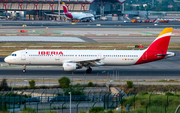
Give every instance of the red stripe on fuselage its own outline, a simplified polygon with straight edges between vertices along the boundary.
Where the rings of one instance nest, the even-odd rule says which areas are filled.
[[[72,19],[73,17],[71,13],[66,13],[65,15],[70,18]]]
[[[163,59],[165,56],[157,56],[158,54],[162,54],[162,52],[160,51],[145,51],[138,61],[135,63],[135,65],[140,64],[146,63],[154,61]]]

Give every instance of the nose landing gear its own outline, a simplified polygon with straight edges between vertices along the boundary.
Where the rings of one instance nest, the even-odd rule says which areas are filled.
[[[92,68],[90,66],[86,71],[86,73],[91,73],[92,72]]]
[[[24,67],[22,71],[24,74],[26,71],[26,65],[24,65]]]

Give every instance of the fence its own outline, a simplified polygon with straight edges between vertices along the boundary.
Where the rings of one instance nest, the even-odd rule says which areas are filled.
[[[1,92],[0,97],[0,111],[6,110],[9,109],[13,112],[18,109],[21,110],[25,110],[28,108],[35,109],[37,113],[45,110],[48,111],[54,110],[62,113],[70,109],[70,96],[44,96],[32,97],[32,95],[26,95],[22,94],[25,92],[21,92],[21,94],[14,93],[10,92]],[[72,95],[71,98],[71,109],[78,113],[81,110],[86,111],[95,106],[102,107],[105,109],[115,109],[120,103],[121,98],[122,100],[122,94],[117,94],[111,95],[111,93],[109,92],[103,95]]]

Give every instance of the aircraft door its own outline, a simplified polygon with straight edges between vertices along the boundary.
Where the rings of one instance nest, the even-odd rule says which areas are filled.
[[[147,60],[147,52],[145,52],[142,59],[143,61]]]
[[[60,55],[56,55],[55,58],[55,60],[60,60]]]
[[[21,60],[26,60],[26,52],[21,52]]]
[[[98,59],[102,59],[102,54],[100,53],[98,53],[97,56]]]

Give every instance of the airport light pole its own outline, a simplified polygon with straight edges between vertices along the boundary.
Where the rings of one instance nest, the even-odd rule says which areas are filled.
[[[26,87],[27,85],[28,80],[23,80],[26,82]]]
[[[59,9],[58,12],[59,18],[58,16],[60,22],[60,0],[58,0]]]
[[[154,6],[154,0],[152,0],[152,9]]]
[[[71,92],[69,92],[70,96],[70,113],[71,113]]]
[[[13,91],[13,87],[19,82],[15,82],[13,86],[11,88],[11,93]]]
[[[108,84],[108,91],[110,91],[110,83],[114,82],[114,80],[110,80]]]

